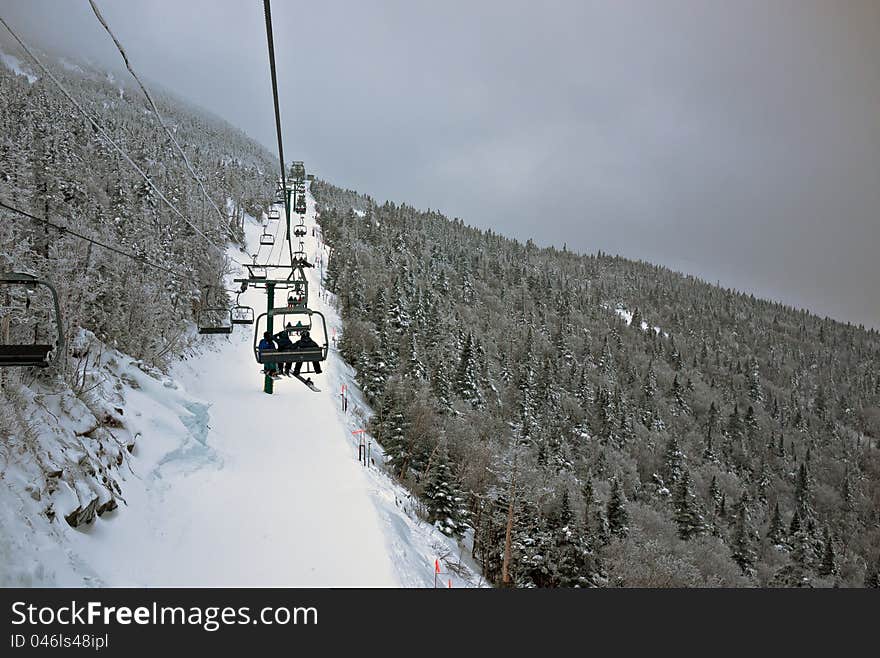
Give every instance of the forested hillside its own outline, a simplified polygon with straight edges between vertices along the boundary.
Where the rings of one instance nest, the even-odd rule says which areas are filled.
[[[194,308],[201,302],[202,285],[218,283],[224,257],[168,207],[138,174],[48,80],[38,76],[35,82],[0,65],[0,196],[5,202],[172,269],[177,278],[0,210],[0,271],[21,270],[44,276],[58,283],[67,333],[81,326],[129,354],[150,358],[164,351],[193,317]],[[54,74],[114,138],[185,217],[222,248],[241,231],[237,220],[241,210],[258,214],[272,192],[272,162],[266,150],[227,124],[159,93],[155,100],[216,205],[227,215],[225,223],[205,198],[139,90],[107,73],[45,56]],[[25,318],[11,315],[11,332],[32,332]]]
[[[0,201],[138,257],[132,259],[0,208],[0,272],[27,272],[53,283],[59,292],[65,346],[53,368],[3,368],[0,374],[0,478],[3,482],[0,524],[0,585],[52,583],[45,549],[38,548],[65,519],[72,527],[86,523],[125,501],[124,474],[139,437],[130,427],[123,394],[123,358],[135,357],[140,368],[156,377],[192,347],[197,309],[205,303],[203,286],[220,284],[228,242],[240,240],[243,213],[259,214],[273,192],[273,163],[266,151],[235,128],[152,89],[163,117],[184,150],[219,212],[208,202],[140,92],[107,72],[42,53],[43,61],[172,203],[204,236],[178,216],[41,72],[7,49],[0,64]],[[0,291],[0,336],[6,344],[55,343],[55,319],[45,289],[6,285]],[[19,573],[8,565],[32,562]],[[143,259],[169,270],[164,271],[148,266]],[[219,290],[212,303],[227,295]]]
[[[428,518],[455,536],[473,530],[473,551],[489,581],[525,587],[584,586],[878,586],[880,547],[880,334],[708,284],[661,267],[602,254],[582,255],[512,240],[403,205],[378,204],[318,181],[313,186],[325,239],[333,249],[326,278],[345,320],[341,347],[377,413],[370,428],[385,449],[395,474],[423,499]]]

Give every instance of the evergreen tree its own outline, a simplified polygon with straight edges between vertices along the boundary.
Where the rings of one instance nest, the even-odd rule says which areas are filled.
[[[674,415],[678,416],[691,414],[690,408],[684,397],[684,391],[679,381],[677,373],[674,378],[672,388],[670,392],[674,402]]]
[[[796,509],[791,520],[789,527],[788,534],[789,538],[793,537],[801,532],[802,526],[801,519],[799,514]]]
[[[753,403],[757,403],[765,401],[760,377],[760,367],[756,358],[753,358],[751,364],[749,375],[749,396]]]
[[[591,478],[587,477],[582,487],[581,493],[584,505],[583,522],[584,531],[587,536],[591,535],[591,531],[594,521],[594,509],[596,505],[594,489]]]
[[[463,505],[463,498],[453,479],[448,463],[448,457],[443,453],[436,456],[429,473],[424,495],[428,512],[428,521],[437,527],[445,534],[449,536],[461,536],[467,528],[467,512]]]
[[[468,402],[475,408],[479,408],[482,403],[482,395],[479,388],[477,359],[472,335],[468,334],[464,342],[455,381],[455,391],[464,400]]]
[[[607,517],[610,534],[622,536],[628,533],[629,516],[626,508],[627,504],[626,497],[619,479],[620,478],[614,477],[611,482],[611,489],[610,498],[607,507]]]
[[[766,535],[769,542],[773,545],[781,545],[784,541],[784,533],[785,531],[781,515],[778,501],[777,500]]]
[[[668,439],[664,457],[664,468],[663,473],[667,486],[674,487],[681,477],[685,470],[684,463],[685,457],[680,449],[676,438],[673,436]]]
[[[723,495],[717,483],[717,478],[713,475],[710,485],[709,493],[711,517],[710,529],[713,535],[720,536],[720,522],[723,517],[722,509],[723,499]]]
[[[689,469],[683,469],[677,484],[673,499],[674,509],[674,517],[678,527],[680,539],[687,540],[706,531],[705,521],[700,511],[696,498],[691,489]]]
[[[836,558],[832,537],[829,529],[826,525],[823,540],[823,554],[821,563],[818,571],[821,576],[830,576],[837,573]]]
[[[791,550],[790,554],[791,560],[790,564],[779,571],[774,577],[778,585],[793,587],[811,586],[810,575],[816,561],[816,557],[808,530],[800,525],[790,538]]]
[[[760,433],[760,427],[753,406],[748,406],[746,416],[744,421],[746,436],[748,439],[750,448],[754,449],[757,446]]]
[[[637,306],[633,312],[632,317],[630,321],[630,326],[641,331],[643,319],[639,310]]]
[[[446,361],[442,359],[438,361],[431,378],[431,384],[433,393],[441,408],[449,411],[452,407],[451,398],[452,384],[450,380],[450,375]]]
[[[411,321],[407,308],[408,302],[405,296],[399,276],[395,281],[392,290],[392,297],[387,312],[391,326],[396,333],[401,334],[410,327]]]
[[[732,554],[733,559],[747,575],[752,573],[757,557],[754,547],[754,536],[755,532],[752,526],[749,508],[749,500],[747,495],[744,491],[736,512],[736,524],[731,544]]]
[[[588,537],[583,528],[574,523],[574,514],[571,507],[568,489],[564,487],[562,492],[558,517],[558,529],[554,535],[551,571],[553,575],[553,585],[560,587],[571,587],[588,586],[595,583],[599,570],[598,563]]]
[[[811,481],[806,461],[801,463],[797,475],[795,496],[798,510],[801,516],[808,519],[811,515]]]
[[[419,352],[415,334],[410,332],[407,339],[407,345],[408,359],[405,368],[405,376],[412,379],[419,380],[425,379],[425,367],[419,356]]]

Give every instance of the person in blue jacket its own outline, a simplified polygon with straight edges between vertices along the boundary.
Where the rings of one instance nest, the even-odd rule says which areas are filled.
[[[272,339],[272,333],[265,331],[263,337],[258,346],[259,353],[262,359],[263,350],[267,350],[275,351],[277,348]],[[278,365],[273,363],[266,363],[264,366],[264,373],[276,378],[280,377],[279,376],[276,371],[278,369]]]

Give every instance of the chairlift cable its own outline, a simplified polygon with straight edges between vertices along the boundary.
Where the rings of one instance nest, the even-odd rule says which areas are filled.
[[[101,13],[94,0],[88,0],[96,17],[110,36],[120,53],[127,69],[138,84],[156,116],[160,125],[168,136],[171,141],[181,155],[187,168],[203,194],[216,211],[221,220],[221,224],[233,240],[237,239],[225,224],[229,219],[220,209],[208,193],[201,179],[195,171],[188,157],[168,127],[151,95],[131,66],[127,55],[122,45],[111,29]]]
[[[18,43],[29,57],[38,65],[46,75],[61,91],[65,96],[94,127],[137,172],[170,208],[187,224],[211,246],[226,257],[226,250],[218,246],[200,229],[187,218],[162,192],[142,169],[138,166],[121,146],[113,139],[102,125],[88,112],[81,105],[32,51],[0,15],[0,22]],[[231,259],[241,265],[235,258]]]
[[[168,273],[179,279],[179,274],[170,269],[151,262],[144,256],[139,256],[122,250],[118,248],[82,234],[72,229],[56,224],[45,218],[38,217],[20,209],[9,205],[0,200],[0,207],[23,216],[37,222],[39,222],[63,234],[68,234],[72,236],[108,250],[117,254],[131,259],[148,266]]]
[[[289,230],[290,214],[289,196],[287,192],[285,165],[279,101],[277,80],[275,55],[270,0],[264,0],[264,7],[269,61],[273,95],[273,99],[280,165],[282,189],[284,196],[285,218]],[[292,246],[288,244],[290,254],[292,259]]]

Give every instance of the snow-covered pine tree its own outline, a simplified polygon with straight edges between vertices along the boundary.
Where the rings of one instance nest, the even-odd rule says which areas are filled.
[[[689,470],[684,468],[676,485],[673,497],[674,517],[678,527],[679,538],[687,540],[706,532],[706,525],[698,503],[691,487]]]
[[[479,408],[483,401],[482,394],[480,390],[477,357],[475,349],[473,336],[469,333],[465,338],[459,361],[455,382],[455,392],[465,401],[475,408]]]
[[[676,485],[685,470],[685,457],[679,446],[678,442],[674,436],[670,436],[665,449],[663,467],[663,475],[666,485],[671,488]]]
[[[467,527],[467,511],[464,505],[464,499],[459,488],[453,478],[445,451],[434,455],[424,492],[428,514],[428,521],[441,530],[444,534],[454,537],[462,536]]]
[[[740,567],[745,574],[749,575],[753,573],[757,556],[754,544],[755,532],[751,519],[751,515],[749,507],[750,503],[748,495],[744,490],[741,497],[735,513],[736,522],[731,542],[732,558]]]
[[[422,380],[426,378],[425,367],[420,358],[418,345],[416,340],[416,336],[414,332],[408,332],[406,337],[407,349],[407,359],[404,370],[405,377],[417,380]]]
[[[629,529],[629,515],[627,509],[627,500],[618,476],[611,479],[611,489],[610,496],[607,507],[607,517],[610,534],[621,536],[628,534]]]
[[[771,545],[775,546],[779,546],[783,544],[785,537],[785,529],[781,515],[778,500],[775,504],[773,513],[768,527],[767,538]]]

